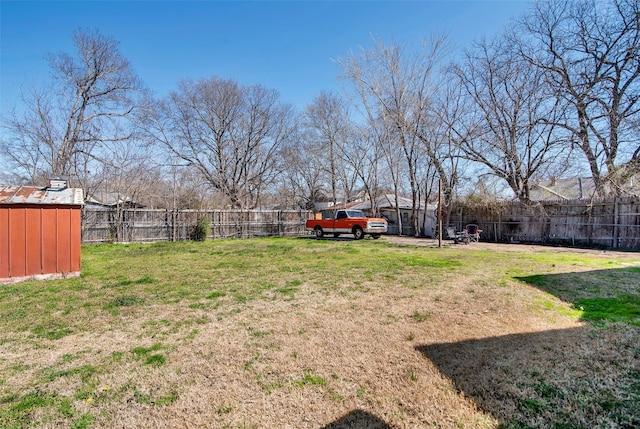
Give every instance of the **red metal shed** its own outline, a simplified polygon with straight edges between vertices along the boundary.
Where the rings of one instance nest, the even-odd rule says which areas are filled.
[[[76,277],[80,275],[81,263],[81,209],[83,202],[83,194],[81,189],[67,188],[65,182],[52,182],[52,186],[44,188],[27,186],[0,186],[0,283],[14,282],[31,279],[59,278]]]

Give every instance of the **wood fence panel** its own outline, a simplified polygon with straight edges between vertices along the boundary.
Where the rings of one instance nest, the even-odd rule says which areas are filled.
[[[468,223],[477,223],[483,231],[480,238],[485,241],[504,242],[520,242],[607,248],[640,249],[640,199],[632,197],[611,200],[591,201],[578,200],[572,201],[547,201],[528,205],[516,202],[468,206],[459,203],[452,211],[452,221],[459,231]]]
[[[210,210],[206,211],[192,210],[179,210],[175,211],[165,210],[135,209],[106,210],[102,208],[85,207],[83,214],[83,243],[179,241],[192,239],[196,227],[200,219],[206,218],[210,227],[208,239],[269,237],[270,236],[294,236],[305,234],[305,220],[312,217],[312,213],[308,211],[282,210]]]

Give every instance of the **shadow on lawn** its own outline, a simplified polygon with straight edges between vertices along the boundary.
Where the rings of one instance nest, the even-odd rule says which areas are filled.
[[[451,380],[456,389],[474,401],[478,407],[498,420],[503,428],[640,428],[640,344],[636,341],[640,330],[632,329],[632,333],[618,327],[596,330],[589,326],[582,328],[547,331],[529,334],[520,334],[451,343],[422,345],[415,348],[437,366],[442,373]]]
[[[335,421],[321,428],[322,429],[392,429],[389,425],[375,415],[362,410],[356,409]]]
[[[583,319],[598,322],[596,326],[588,325],[578,328],[519,334],[449,343],[420,345],[415,348],[437,366],[442,373],[451,380],[456,389],[474,400],[479,408],[495,417],[501,423],[500,428],[640,428],[640,304],[640,268],[628,268],[575,273],[540,275],[517,278],[573,304]],[[603,323],[604,321],[627,322],[615,324]]]

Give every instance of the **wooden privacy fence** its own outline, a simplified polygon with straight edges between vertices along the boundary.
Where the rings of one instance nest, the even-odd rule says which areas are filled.
[[[177,241],[196,239],[198,223],[207,224],[207,239],[264,237],[271,236],[295,236],[305,233],[305,221],[313,215],[308,211],[284,210],[209,210],[205,211],[193,210],[115,209],[108,209],[85,207],[83,213],[82,243]]]
[[[548,201],[528,205],[516,202],[467,205],[459,204],[454,207],[451,221],[459,231],[467,224],[474,223],[482,228],[481,241],[514,242],[640,250],[640,198],[627,197],[613,200],[591,201]],[[82,243],[175,241],[195,239],[199,221],[205,219],[208,239],[265,237],[270,236],[295,236],[306,234],[305,221],[313,216],[312,211],[288,210],[190,210],[108,209],[85,206],[82,215]]]
[[[627,197],[612,200],[592,201],[577,200],[573,201],[559,201],[540,202],[529,205],[517,202],[469,206],[460,204],[453,209],[452,221],[458,229],[462,229],[466,224],[477,223],[483,231],[481,237],[482,241],[539,243],[546,244],[640,250],[640,198]]]

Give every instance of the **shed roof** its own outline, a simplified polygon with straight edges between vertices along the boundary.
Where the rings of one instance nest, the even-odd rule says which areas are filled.
[[[47,187],[23,186],[6,186],[0,185],[0,204],[37,204],[60,205],[80,205],[84,204],[83,193],[82,189],[78,188],[68,188],[56,189]]]

